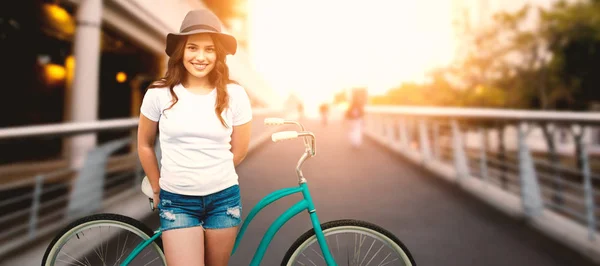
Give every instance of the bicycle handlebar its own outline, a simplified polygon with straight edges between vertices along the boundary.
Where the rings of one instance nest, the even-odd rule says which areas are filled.
[[[282,131],[273,133],[271,137],[273,142],[277,142],[283,140],[296,139],[294,138],[302,137],[305,145],[305,151],[303,155],[299,160],[296,169],[300,184],[306,182],[303,176],[301,168],[305,160],[316,155],[316,140],[315,135],[311,132],[305,131],[303,125],[296,121],[287,120],[280,118],[267,118],[263,121],[265,125],[273,125],[294,124],[300,127],[302,131]]]
[[[264,118],[264,125],[275,125],[294,124],[300,127],[301,131],[285,131],[277,132],[272,134],[272,141],[277,142],[283,140],[296,139],[294,138],[302,137],[306,148],[306,152],[310,152],[311,157],[316,155],[316,143],[314,134],[305,130],[304,126],[300,123],[296,121],[290,120],[286,120],[282,118]]]

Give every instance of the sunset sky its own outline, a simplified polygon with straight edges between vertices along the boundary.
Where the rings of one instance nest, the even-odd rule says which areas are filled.
[[[514,9],[522,4],[524,0],[489,0],[486,6],[484,0],[431,0],[409,1],[381,0],[364,1],[342,0],[306,0],[302,1],[280,0],[247,0],[248,16],[247,32],[249,43],[248,51],[255,68],[274,89],[284,94],[294,92],[312,105],[331,100],[333,93],[354,86],[367,86],[370,94],[383,94],[387,90],[406,81],[422,82],[429,69],[451,63],[458,43],[451,23],[458,7],[467,6],[476,11],[483,10],[490,12],[501,9]],[[528,2],[545,2],[540,0],[532,0]],[[478,7],[483,2],[485,7]]]

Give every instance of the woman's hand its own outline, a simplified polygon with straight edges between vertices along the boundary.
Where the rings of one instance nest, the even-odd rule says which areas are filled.
[[[160,193],[154,193],[153,196],[153,210],[156,210],[159,202],[160,201],[159,194]]]

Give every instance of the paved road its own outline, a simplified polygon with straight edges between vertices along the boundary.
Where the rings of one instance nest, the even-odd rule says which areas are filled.
[[[537,232],[518,221],[511,219],[444,181],[421,170],[367,139],[359,151],[349,146],[342,124],[332,124],[326,127],[310,121],[306,127],[317,135],[318,155],[305,163],[304,172],[315,201],[318,215],[322,221],[350,218],[370,221],[391,231],[410,249],[418,265],[522,265],[533,266],[594,265],[583,257]],[[255,150],[238,169],[245,216],[260,199],[273,190],[297,185],[294,168],[303,146],[299,140],[276,143],[267,143]],[[300,199],[297,195],[277,202],[266,208],[251,223],[238,251],[232,258],[230,265],[248,265],[257,246],[264,233],[277,216]],[[310,228],[309,215],[303,212],[294,218],[279,231],[267,251],[262,265],[278,265],[287,250],[297,237]],[[148,222],[156,226],[158,220],[154,218]]]

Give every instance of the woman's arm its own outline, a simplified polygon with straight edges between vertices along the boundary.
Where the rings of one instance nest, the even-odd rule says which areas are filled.
[[[251,135],[251,126],[252,122],[250,121],[244,124],[236,126],[233,126],[233,131],[231,137],[231,151],[233,154],[234,167],[235,166],[239,165],[245,158],[247,154],[248,150],[249,143]]]
[[[157,130],[158,126],[158,122],[153,121],[141,114],[138,127],[138,155],[142,166],[148,178],[154,193],[157,194],[160,192],[159,181],[158,181],[160,173],[159,171],[158,164],[154,148]]]

